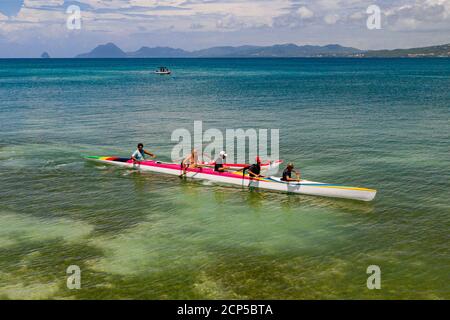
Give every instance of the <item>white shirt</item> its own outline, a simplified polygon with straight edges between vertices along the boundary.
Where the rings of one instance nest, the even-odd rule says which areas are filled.
[[[225,162],[225,158],[224,160],[222,156],[219,156],[215,161],[216,164],[224,164]]]
[[[142,153],[141,153],[138,148],[132,155],[132,157],[133,157],[138,160],[144,160],[145,158],[145,154],[143,150],[142,149]]]

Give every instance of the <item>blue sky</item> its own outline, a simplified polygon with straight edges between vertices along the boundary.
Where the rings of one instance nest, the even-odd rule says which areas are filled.
[[[450,43],[450,0],[295,0],[76,0],[0,0],[0,57],[35,57],[47,50],[53,57],[72,57],[79,53],[88,51],[100,43],[114,42],[126,51],[136,50],[141,46],[169,46],[190,50],[222,45],[269,45],[278,43],[317,44],[321,45],[334,43],[366,49],[409,47]],[[368,30],[366,26],[367,8],[374,4],[381,8],[382,30]],[[66,27],[67,7],[74,4],[81,8],[82,26],[80,30],[70,30]]]

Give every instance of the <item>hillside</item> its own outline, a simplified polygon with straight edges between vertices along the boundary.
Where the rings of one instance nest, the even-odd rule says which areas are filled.
[[[387,50],[383,50],[369,51],[364,53],[362,57],[366,57],[370,58],[372,57],[383,58],[409,58],[432,57],[450,57],[450,44],[446,44],[444,45],[434,46],[419,48],[403,49]]]
[[[303,46],[298,46],[294,44],[288,44],[268,46],[263,47],[259,46],[242,46],[234,47],[230,46],[216,47],[189,52],[181,49],[176,49],[168,47],[157,47],[153,48],[147,47],[143,47],[136,51],[126,53],[112,43],[96,47],[91,52],[78,55],[77,58],[193,58],[216,58],[247,57],[251,58],[264,57],[341,57],[361,53],[362,51],[358,49],[345,47],[338,45],[316,46],[307,45]]]
[[[108,44],[98,46],[88,53],[80,54],[75,58],[269,58],[267,57],[280,58],[311,57],[343,57],[366,58],[410,58],[433,57],[450,57],[450,44],[420,48],[385,50],[377,50],[365,51],[355,48],[342,46],[337,44],[333,44],[322,46],[286,44],[267,46],[252,46],[248,45],[235,47],[231,46],[222,46],[193,51],[189,51],[167,47],[142,47],[138,50],[133,52],[125,52],[113,43],[106,43]]]
[[[98,46],[88,53],[78,55],[76,58],[126,58],[127,54],[114,44],[112,43],[106,43],[108,44]]]

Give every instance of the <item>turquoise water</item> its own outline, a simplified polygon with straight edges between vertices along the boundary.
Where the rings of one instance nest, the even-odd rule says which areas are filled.
[[[146,59],[140,60],[0,60],[0,241],[0,297],[14,299],[198,299],[234,298],[257,299],[381,299],[450,299],[449,275],[450,161],[449,157],[450,59],[401,60],[311,59]],[[172,130],[184,127],[192,130],[194,120],[202,120],[204,128],[280,128],[280,158],[295,162],[306,179],[374,188],[378,190],[377,198],[371,203],[257,191],[119,169],[85,162],[83,155],[113,155],[128,156],[141,141],[162,160],[170,160]],[[81,290],[69,290],[66,286],[66,268],[73,263],[81,267]],[[368,290],[366,268],[370,265],[381,266],[382,290]],[[150,71],[165,64],[175,72],[171,77],[155,76]]]

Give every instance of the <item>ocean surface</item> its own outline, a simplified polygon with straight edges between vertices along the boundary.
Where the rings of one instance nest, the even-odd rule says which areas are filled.
[[[53,60],[0,60],[0,298],[7,299],[410,299],[449,299],[450,156],[450,59],[229,59]],[[161,160],[168,161],[175,142],[171,142],[171,132],[178,128],[192,129],[195,120],[202,121],[204,129],[250,128],[280,129],[280,158],[296,163],[305,179],[378,189],[377,198],[371,203],[251,190],[149,173],[143,173],[86,162],[82,157],[90,155],[115,155],[128,157],[140,141]],[[75,264],[81,268],[81,290],[68,290],[66,268]],[[370,264],[381,268],[381,290],[369,290],[366,284]],[[168,66],[174,73],[170,77],[151,74],[160,65]]]

